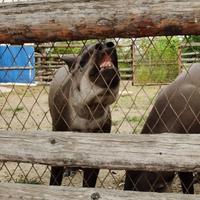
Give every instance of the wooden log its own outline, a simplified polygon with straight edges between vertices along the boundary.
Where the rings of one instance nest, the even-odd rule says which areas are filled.
[[[132,85],[133,87],[136,81],[136,65],[137,67],[136,62],[136,50],[134,42],[132,42],[131,50],[132,64]]]
[[[42,42],[68,40],[77,40],[99,38],[106,38],[123,37],[121,38],[166,35],[200,34],[200,1],[186,0],[137,0],[139,1],[131,0],[127,1],[121,0],[96,0],[92,1],[84,0],[38,0],[33,1],[10,3],[4,3],[0,4],[0,43],[14,43],[35,42]]]
[[[183,68],[181,69],[185,70],[184,69],[192,66],[194,64],[192,63],[183,63]]]
[[[168,66],[173,65],[173,66],[177,65],[177,61],[172,62],[174,63],[166,62],[162,61],[164,62],[158,62],[144,63],[146,62],[142,63],[142,64],[146,66]]]
[[[158,193],[124,191],[115,190],[111,190],[92,188],[78,188],[59,186],[61,187],[55,186],[34,185],[26,184],[16,184],[0,183],[0,198],[3,200],[28,200],[32,199],[43,200],[62,200],[60,199],[69,200],[195,200],[200,199],[200,195],[191,195],[172,193]]]
[[[76,57],[79,55],[67,54],[45,54],[47,53],[40,54],[36,53],[35,57],[38,58],[59,58],[59,59],[63,57],[64,56],[72,56]]]
[[[132,74],[132,70],[131,67],[124,68],[120,67],[122,68],[119,67],[119,72],[126,72],[130,74]],[[131,75],[131,77],[132,77],[132,76]]]
[[[182,58],[181,54],[182,56],[182,49],[180,48],[178,48],[178,63],[179,75],[181,73],[183,68]]]
[[[10,161],[36,163],[58,166],[85,167],[111,169],[128,169],[162,171],[196,171],[200,172],[200,135],[196,134],[186,135],[188,134],[171,134],[149,135],[128,135],[104,134],[65,132],[49,132],[41,131],[30,133],[10,133],[6,131],[0,131],[0,161]]]
[[[200,42],[186,42],[188,43],[183,43],[179,46],[183,48],[186,47],[199,47],[200,46]]]
[[[35,68],[32,66],[9,66],[11,67],[5,66],[0,66],[0,70],[32,70]]]
[[[192,52],[182,53],[181,55],[182,57],[191,56],[196,56],[200,55],[200,52],[196,51]]]
[[[182,58],[182,62],[186,62],[191,63],[200,62],[200,58],[196,58],[192,57],[194,58]]]
[[[170,83],[170,82],[156,83],[152,83],[148,82],[150,83],[143,83],[145,84],[141,83],[135,83],[134,86],[140,87],[143,86],[141,87],[148,86],[160,86],[169,85]]]

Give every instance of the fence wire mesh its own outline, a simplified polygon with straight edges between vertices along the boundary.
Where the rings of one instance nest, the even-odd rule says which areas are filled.
[[[112,125],[111,132],[119,134],[129,133],[140,134],[158,95],[163,88],[174,80],[181,73],[185,71],[192,83],[194,82],[193,77],[189,75],[189,70],[192,65],[200,62],[200,36],[175,36],[171,37],[155,37],[124,39],[119,38],[102,40],[70,41],[52,43],[34,44],[26,44],[19,46],[4,44],[0,45],[0,129],[7,130],[52,130],[52,121],[49,110],[48,99],[50,83],[55,75],[57,70],[61,68],[64,69],[56,82],[60,82],[62,87],[66,82],[62,75],[77,74],[69,77],[68,81],[72,86],[67,88],[68,93],[74,97],[72,99],[64,94],[64,89],[57,88],[71,108],[76,107],[71,119],[63,125],[63,110],[66,109],[64,104],[59,108],[54,105],[54,112],[56,112],[61,120],[63,129],[68,130],[81,131],[80,118],[80,114],[87,116],[96,128],[96,132],[104,132],[110,128],[103,126],[98,120],[98,114],[108,112],[107,107],[107,95],[111,100],[108,101],[114,102],[110,106],[112,121]],[[1,164],[0,168],[1,180],[11,182],[35,183],[48,184],[50,177],[50,167],[39,165],[6,162]],[[143,174],[133,183],[136,190],[139,184],[147,185],[148,190],[153,191],[157,186],[162,190],[163,185],[167,186],[167,190],[177,192],[181,191],[181,185],[176,172],[175,179],[168,181],[161,173],[152,179],[144,174]],[[185,125],[186,121],[182,121],[181,113],[176,113],[176,109],[172,108],[179,122],[183,125],[185,133],[190,133],[193,123],[199,131],[199,110],[197,111],[189,104],[194,94],[199,95],[199,84],[188,96],[187,98],[179,86],[170,98],[166,97],[166,107],[170,104],[170,100],[178,91],[185,102],[185,107],[189,107],[193,117],[189,127]],[[124,187],[125,171],[107,170],[102,169],[98,177],[97,187],[121,189]],[[83,177],[81,169],[70,174],[64,173],[63,185],[77,186],[81,186]],[[120,77],[120,83],[118,95],[111,85],[117,83],[118,70],[115,65],[115,58],[112,57],[113,49],[113,44],[116,48],[118,57],[118,65]],[[85,68],[92,66],[97,70],[91,75]],[[73,63],[68,61],[68,68],[63,58],[77,60]],[[103,92],[99,95],[96,85],[104,88]],[[159,117],[163,126],[167,126],[162,118],[162,113]],[[198,183],[198,174],[195,174],[193,182]],[[195,184],[195,192],[199,193],[198,184]],[[86,107],[82,108],[78,107],[81,101]],[[70,63],[74,68],[71,72],[69,68]],[[58,130],[57,125],[54,124],[54,130]],[[82,131],[93,131],[88,128]],[[97,56],[99,51],[101,51],[101,56]],[[109,71],[113,66],[115,71]],[[77,92],[84,90],[81,95]],[[103,73],[108,70],[109,75]],[[167,127],[168,132],[173,129]],[[90,45],[94,45],[92,51]],[[101,73],[97,77],[95,73]],[[86,127],[85,121],[81,121]],[[57,98],[59,104],[61,99]],[[111,120],[109,116],[106,121]],[[77,122],[80,126],[77,129]],[[75,82],[80,84],[72,84]],[[101,82],[105,82],[103,86]]]

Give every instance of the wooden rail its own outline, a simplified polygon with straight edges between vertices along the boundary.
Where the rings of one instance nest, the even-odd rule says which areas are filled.
[[[179,73],[180,73],[186,68],[187,68],[191,67],[193,63],[199,63],[200,61],[200,52],[194,49],[197,47],[200,47],[200,42],[190,42],[188,43],[182,43],[179,48],[178,51],[178,57]],[[185,48],[189,48],[187,47],[193,47],[194,51],[191,50],[193,49],[190,49],[190,52],[183,52],[184,47]]]
[[[166,35],[200,34],[200,1],[184,0],[137,0],[139,1],[131,0],[127,1],[121,0],[105,0],[101,1],[97,0],[92,1],[84,0],[36,0],[38,1],[33,1],[9,3],[4,3],[0,4],[0,43],[8,43],[41,42],[68,40],[76,40],[98,38],[108,38],[121,37],[125,38],[130,37],[136,37]]]
[[[200,135],[196,134],[186,135],[188,134],[171,134],[149,135],[131,135],[101,134],[83,133],[61,132],[48,132],[18,133],[9,133],[6,131],[0,131],[0,161],[10,161],[34,163],[49,165],[61,166],[63,165],[75,167],[94,167],[109,169],[131,169],[142,170],[165,171],[196,171],[200,172]]]
[[[200,47],[200,42],[189,42],[185,43],[183,43],[179,46],[183,48],[186,47]]]
[[[36,52],[35,55],[36,67],[36,81],[41,82],[47,83],[51,81],[54,75],[55,71],[56,70],[65,65],[66,65],[64,61],[60,59],[64,56],[72,56],[76,57],[79,55],[76,53],[72,54],[54,53],[57,52],[45,53],[48,52],[45,48],[66,48],[73,49],[72,52],[77,52],[77,48],[79,50],[83,48],[83,44],[77,44],[57,43],[53,44],[47,43],[49,44],[41,44],[35,45],[35,47],[40,48],[40,53]],[[122,55],[120,55],[120,51],[119,50],[118,55],[122,59],[118,59],[119,67],[119,69],[121,80],[132,80],[133,74],[132,66],[133,58],[129,58],[123,59]],[[133,45],[127,44],[117,44],[116,49],[122,48],[127,48],[131,49]],[[122,67],[119,65],[124,64],[128,65],[126,67]]]
[[[0,131],[0,161],[10,161],[34,163],[57,166],[64,165],[76,167],[95,167],[113,169],[134,169],[160,171],[193,171],[200,172],[200,134],[177,134],[143,135],[128,135],[83,133],[61,132],[49,132],[39,131],[30,133],[26,132],[23,133]],[[62,199],[69,200],[81,200],[85,199],[92,200],[170,200],[193,200],[200,199],[200,195],[192,195],[169,193],[157,193],[139,192],[110,190],[95,188],[77,188],[49,186],[28,184],[20,184],[0,183],[0,199],[7,200],[28,200],[32,199],[43,200],[58,200]]]
[[[200,54],[200,52],[196,51],[192,52],[182,53],[182,56],[199,56]]]
[[[196,200],[200,199],[200,195],[191,195],[168,193],[161,193],[163,194],[157,193],[139,192],[112,190],[108,190],[96,188],[95,189],[83,188],[71,188],[62,186],[58,187],[54,186],[32,185],[14,184],[4,184],[0,183],[0,199],[5,200],[62,200]]]
[[[32,66],[13,66],[9,67],[5,66],[0,66],[0,70],[32,70],[35,68]]]
[[[182,58],[182,61],[188,63],[194,63],[200,61],[200,58]]]

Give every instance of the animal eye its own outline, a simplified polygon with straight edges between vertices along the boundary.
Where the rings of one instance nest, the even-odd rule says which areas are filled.
[[[79,63],[80,68],[82,68],[86,65],[89,60],[89,54],[84,54],[86,55],[83,55]]]
[[[82,68],[86,65],[87,61],[82,59],[79,64],[81,68]]]
[[[99,43],[95,45],[95,49],[101,51],[103,48],[101,43]]]

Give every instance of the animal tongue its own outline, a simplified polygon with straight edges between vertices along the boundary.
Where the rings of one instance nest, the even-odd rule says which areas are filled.
[[[103,60],[101,64],[100,65],[100,69],[102,70],[106,69],[110,69],[114,67],[113,66],[112,60],[110,56],[106,54],[103,58]]]

